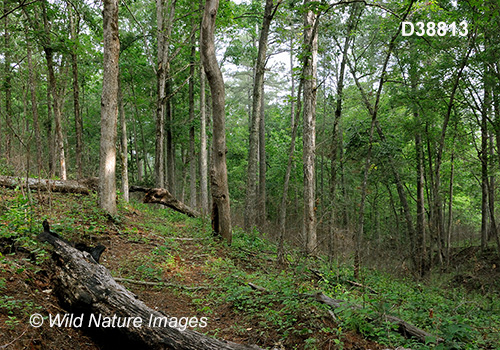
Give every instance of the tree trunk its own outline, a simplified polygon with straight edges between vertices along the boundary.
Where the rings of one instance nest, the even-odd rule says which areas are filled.
[[[223,78],[215,54],[214,35],[216,15],[219,5],[219,0],[206,0],[205,5],[202,22],[201,35],[201,56],[211,91],[213,120],[212,164],[210,173],[212,198],[213,203],[212,208],[212,227],[216,234],[220,234],[229,245],[232,239],[230,204],[227,175],[226,157],[225,116],[225,90]]]
[[[73,98],[75,122],[76,146],[75,154],[77,177],[79,179],[83,177],[82,153],[83,153],[83,124],[80,112],[79,84],[78,69],[78,58],[77,54],[78,42],[79,24],[80,18],[78,14],[76,17],[76,24],[75,21],[73,12],[71,9],[71,4],[68,5],[71,35],[71,39],[73,42],[73,47],[71,51],[72,72],[73,78]]]
[[[101,102],[101,130],[100,153],[99,190],[99,206],[113,216],[117,214],[116,199],[116,183],[115,179],[116,165],[116,147],[118,107],[118,81],[119,77],[118,68],[118,64],[120,45],[118,34],[118,0],[104,0],[103,21],[104,45],[104,60],[103,83]]]
[[[265,119],[265,105],[264,92],[261,95],[261,113],[259,131],[259,172],[257,210],[257,224],[263,233],[266,231],[266,219],[267,215],[266,210],[266,152],[265,144],[266,146]]]
[[[169,46],[171,30],[171,21],[173,17],[173,6],[169,1],[167,5],[165,0],[156,0],[157,34],[158,49],[157,54],[157,62],[158,66],[156,71],[157,75],[157,94],[156,117],[155,166],[155,182],[158,187],[165,187],[166,178],[165,177],[165,153],[164,149],[165,137],[165,118],[166,88],[166,84],[169,68]]]
[[[485,88],[485,94],[481,122],[481,148],[479,156],[481,163],[481,191],[482,195],[481,200],[481,250],[485,251],[488,243],[488,220],[489,216],[488,205],[488,138],[487,123],[488,105],[486,102],[488,93],[488,89]]]
[[[11,157],[12,139],[12,131],[10,130],[12,127],[11,123],[12,109],[11,107],[12,103],[11,96],[12,88],[11,63],[10,40],[11,30],[9,29],[8,4],[8,0],[4,0],[4,47],[4,72],[5,76],[4,78],[5,100],[5,157],[8,163]]]
[[[165,349],[182,350],[230,350],[261,349],[257,346],[243,345],[221,340],[214,339],[190,329],[181,330],[170,326],[172,319],[170,315],[166,315],[147,306],[132,293],[115,281],[111,274],[104,266],[97,263],[88,253],[78,250],[50,233],[45,232],[37,236],[39,240],[46,241],[53,245],[54,251],[52,256],[55,260],[53,264],[54,288],[61,303],[73,313],[81,313],[85,324],[90,324],[92,315],[103,320],[110,320],[119,316],[118,321],[126,319],[136,322],[140,322],[141,326],[119,327],[96,327],[95,331],[99,333],[113,344],[113,348],[127,348],[161,350]],[[150,325],[150,320],[161,323],[161,327]],[[168,324],[165,317],[170,321]]]
[[[310,8],[304,15],[304,42],[305,48],[304,57],[304,105],[303,128],[303,155],[304,191],[303,232],[305,243],[305,250],[306,254],[310,254],[314,253],[317,247],[316,220],[316,215],[315,210],[316,204],[315,181],[315,163],[316,141],[316,114],[317,66],[318,44],[317,26],[318,17]],[[311,0],[304,0],[304,6],[309,7]]]
[[[19,186],[25,186],[31,189],[35,189],[45,191],[68,193],[88,194],[91,189],[93,189],[93,180],[87,179],[79,181],[69,180],[57,180],[33,178],[22,178],[7,176],[0,176],[0,186],[11,188],[15,188]]]
[[[36,148],[36,154],[37,170],[36,175],[40,178],[42,171],[42,147],[38,146],[42,144],[40,130],[38,108],[36,94],[36,85],[34,73],[33,68],[31,43],[26,35],[27,53],[28,68],[29,82],[30,93],[31,99],[31,104],[33,119],[33,124],[35,136]]]
[[[200,207],[203,214],[208,213],[208,166],[207,135],[206,130],[207,125],[206,108],[205,79],[205,72],[203,67],[201,64],[200,69],[200,158],[200,202],[201,200]]]
[[[190,67],[189,90],[189,122],[190,126],[189,131],[189,153],[188,157],[189,161],[189,177],[190,199],[190,206],[193,208],[197,208],[196,174],[196,170],[195,134],[195,128],[194,121],[195,117],[194,108],[195,101],[194,96],[195,63],[194,58],[196,55],[196,41],[195,35],[191,35],[191,44]],[[192,24],[194,28],[194,15],[193,17]]]
[[[257,200],[257,175],[259,156],[259,132],[262,104],[262,97],[264,86],[264,79],[269,30],[271,22],[276,12],[277,6],[273,9],[273,0],[266,0],[263,20],[260,34],[258,52],[256,64],[252,100],[252,106],[249,133],[249,146],[247,176],[247,184],[245,202],[244,226],[247,231],[251,230],[256,224]]]
[[[145,196],[143,200],[144,203],[155,203],[164,205],[172,209],[191,217],[199,217],[200,213],[193,208],[186,205],[180,200],[174,197],[168,190],[159,188],[147,188],[139,186],[130,186],[130,192],[145,192]]]
[[[166,97],[170,96],[165,103],[166,118],[165,119],[165,158],[166,180],[166,186],[175,196],[176,188],[175,148],[173,129],[174,115],[174,110],[172,102],[172,82],[170,78],[167,78],[166,85]]]
[[[129,202],[129,186],[128,163],[128,139],[127,134],[126,119],[124,107],[123,94],[120,74],[119,73],[118,82],[118,95],[119,111],[119,115],[121,130],[121,140],[120,144],[121,148],[121,159],[122,191],[123,198],[125,202]]]
[[[52,99],[55,127],[55,145],[56,153],[59,159],[60,178],[65,181],[67,177],[64,143],[61,121],[61,95],[61,90],[58,86],[56,79],[54,70],[53,51],[51,44],[50,33],[51,29],[50,28],[49,21],[47,16],[46,3],[47,0],[41,2],[42,7],[45,37],[45,42],[43,47],[47,63],[49,82],[49,89],[51,93]]]

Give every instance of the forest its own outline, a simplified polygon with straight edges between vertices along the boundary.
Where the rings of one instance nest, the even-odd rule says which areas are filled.
[[[122,283],[149,306],[164,315],[186,312],[208,318],[208,328],[193,327],[197,332],[149,334],[145,327],[126,327],[120,335],[152,349],[223,349],[219,339],[228,339],[227,349],[256,347],[272,349],[500,349],[500,239],[497,203],[500,163],[500,9],[499,0],[262,0],[83,0],[3,0],[0,15],[0,292],[1,348],[31,348],[106,349],[115,347],[102,329],[81,332],[76,328],[32,327],[30,315],[67,312],[110,313],[116,305],[103,307],[97,293],[92,303],[78,299],[83,285],[88,294],[93,280],[106,285],[106,296],[122,292],[115,284]],[[80,279],[62,266],[70,262],[95,277]],[[99,267],[94,271],[81,259],[90,253]]]

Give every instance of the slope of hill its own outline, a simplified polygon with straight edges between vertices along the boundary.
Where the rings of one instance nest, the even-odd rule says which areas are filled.
[[[233,244],[230,248],[212,236],[208,220],[189,218],[164,208],[136,203],[120,203],[119,216],[110,219],[98,209],[95,195],[40,193],[27,194],[19,191],[0,189],[0,348],[15,349],[112,349],[114,340],[72,327],[49,327],[48,317],[68,313],[59,302],[51,282],[51,247],[36,240],[36,235],[43,230],[41,223],[46,218],[52,223],[52,230],[70,242],[79,242],[91,246],[102,244],[107,248],[100,261],[119,282],[134,293],[150,307],[176,317],[206,317],[206,327],[194,327],[198,332],[239,343],[254,344],[269,349],[391,349],[399,348],[424,349],[499,349],[500,305],[496,287],[482,294],[443,284],[438,287],[395,279],[370,269],[363,270],[363,280],[354,282],[350,266],[329,265],[321,259],[304,258],[299,252],[289,249],[288,266],[280,269],[275,266],[275,246],[258,233],[247,234],[235,228]],[[427,331],[436,337],[429,337],[426,344],[399,333],[394,325],[384,321],[387,314],[396,316]],[[346,301],[335,310],[310,297],[320,291],[333,298]],[[46,318],[43,326],[35,328],[30,325],[30,318],[36,312]],[[446,279],[456,283],[456,275]]]

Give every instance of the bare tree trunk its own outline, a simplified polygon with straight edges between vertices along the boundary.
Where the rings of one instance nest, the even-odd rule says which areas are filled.
[[[156,71],[157,75],[157,94],[156,117],[155,162],[155,182],[157,187],[164,188],[166,183],[165,170],[165,154],[164,150],[165,136],[165,106],[167,93],[166,90],[166,84],[169,68],[169,46],[171,31],[171,20],[173,17],[173,8],[175,1],[172,4],[170,0],[156,0],[157,34],[158,49],[157,56],[157,61],[158,67]]]
[[[256,224],[257,200],[257,179],[259,143],[259,132],[262,104],[262,98],[264,83],[264,79],[269,30],[271,22],[279,4],[275,8],[272,0],[266,0],[264,16],[260,33],[258,52],[255,68],[255,74],[252,98],[252,112],[250,120],[249,146],[247,176],[247,184],[245,202],[244,227],[248,231],[252,229]]]
[[[31,104],[33,119],[33,124],[35,136],[36,148],[37,176],[40,177],[42,170],[42,147],[39,146],[42,144],[40,130],[38,110],[36,95],[36,85],[34,73],[33,68],[31,43],[27,36],[26,38],[27,50],[28,71],[29,79],[29,84],[31,99]]]
[[[318,50],[318,44],[317,25],[318,17],[310,8],[304,15],[304,41],[305,47],[304,72],[304,103],[303,130],[303,157],[304,189],[303,233],[305,242],[305,250],[306,254],[310,254],[314,253],[317,247],[316,220],[315,205],[316,207],[315,178],[316,125],[317,58]],[[309,0],[304,0],[304,6],[307,7],[312,2]]]
[[[61,117],[61,101],[59,96],[57,83],[54,71],[53,52],[51,45],[49,19],[48,21],[46,6],[46,0],[41,2],[42,7],[45,36],[46,42],[43,47],[47,63],[49,80],[49,87],[52,97],[53,108],[55,127],[55,146],[59,160],[60,172],[60,176],[62,180],[67,180],[66,163],[64,145],[64,141],[62,132]]]
[[[215,233],[220,234],[229,245],[232,239],[231,216],[227,176],[226,157],[227,152],[225,134],[225,89],[222,74],[218,65],[215,53],[214,36],[215,24],[216,16],[219,5],[219,0],[206,0],[205,5],[202,22],[201,35],[201,54],[202,60],[210,87],[212,100],[213,125],[212,162],[210,174],[211,180],[211,188],[213,205],[212,210],[212,226]]]
[[[4,0],[4,46],[4,70],[5,78],[4,76],[5,102],[5,156],[8,163],[11,157],[12,139],[12,133],[10,129],[12,128],[11,121],[12,112],[11,107],[11,93],[12,89],[11,82],[12,79],[11,74],[11,55],[10,38],[11,32],[9,28],[8,5],[8,1]]]
[[[120,76],[118,78],[118,95],[119,111],[119,115],[121,130],[121,159],[122,191],[123,198],[125,202],[129,202],[129,186],[128,163],[128,139],[127,134],[126,119],[124,107],[122,86]]]
[[[80,19],[79,15],[76,15],[76,24],[75,21],[73,12],[71,9],[71,4],[68,5],[71,35],[71,40],[75,43],[71,52],[72,71],[73,79],[73,97],[75,121],[76,147],[75,158],[76,156],[76,162],[77,178],[79,179],[83,177],[82,153],[83,153],[83,125],[82,118],[80,114],[79,82],[78,73],[78,59],[76,51],[78,46],[79,23]]]
[[[265,127],[265,105],[264,92],[261,95],[261,113],[259,131],[259,172],[257,210],[257,223],[259,227],[262,231],[265,231],[266,219],[266,155],[266,151],[265,144],[266,146]]]
[[[45,125],[46,132],[47,136],[48,156],[48,166],[49,178],[55,177],[55,167],[54,163],[55,159],[55,145],[52,124],[53,116],[50,88],[47,91],[47,119]]]
[[[487,101],[488,99],[489,90],[485,87],[484,94],[485,92],[481,122],[481,150],[479,156],[481,163],[481,190],[482,194],[481,205],[481,248],[484,252],[488,243],[488,220],[489,216],[488,205],[488,142],[487,119],[489,110]]]
[[[194,58],[196,54],[196,41],[195,35],[191,35],[191,40],[190,70],[189,89],[189,122],[190,126],[189,133],[189,153],[188,157],[189,161],[190,206],[195,209],[197,205],[196,176],[196,167],[195,134],[195,130],[194,121],[195,117],[194,108],[195,101],[194,96],[194,81],[195,65]],[[192,23],[194,28],[194,16]]]
[[[113,216],[117,214],[116,199],[116,183],[115,179],[116,165],[116,149],[118,106],[118,84],[119,74],[118,65],[120,45],[118,33],[118,0],[104,0],[103,19],[104,47],[104,60],[103,83],[101,102],[101,130],[100,153],[99,192],[99,206]]]
[[[165,105],[166,116],[165,133],[165,157],[166,181],[166,187],[174,196],[176,195],[175,170],[175,147],[173,135],[173,131],[174,111],[172,101],[172,96],[166,100]],[[166,89],[166,96],[171,96],[172,94],[171,80],[167,74]]]
[[[202,65],[200,68],[200,202],[201,200],[200,206],[202,213],[205,214],[208,212],[208,186],[207,182],[208,176],[208,162],[207,139],[206,129],[207,125],[206,110],[205,78],[205,72]]]

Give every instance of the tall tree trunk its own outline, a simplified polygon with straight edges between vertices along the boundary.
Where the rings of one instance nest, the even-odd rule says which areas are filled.
[[[265,233],[266,217],[266,155],[265,116],[265,105],[264,92],[261,95],[261,111],[259,131],[259,172],[257,210],[257,223],[260,229]]]
[[[220,234],[229,245],[232,240],[231,218],[227,174],[226,157],[225,116],[225,89],[222,74],[218,65],[215,53],[214,35],[216,15],[219,5],[219,0],[206,0],[203,15],[201,33],[201,54],[202,60],[210,87],[212,100],[213,126],[212,161],[210,175],[213,206],[212,211],[212,226],[215,233]]]
[[[190,204],[191,208],[196,208],[197,204],[196,177],[196,169],[195,134],[195,127],[194,123],[195,115],[194,111],[195,105],[194,91],[195,65],[194,58],[196,54],[196,39],[194,34],[191,34],[191,39],[190,71],[189,86],[189,123],[190,127],[189,132],[189,153],[188,157],[189,161],[189,172]],[[193,18],[192,24],[194,28],[194,16]]]
[[[167,75],[166,88],[166,97],[170,96],[165,103],[165,110],[166,114],[165,119],[165,155],[166,183],[166,187],[170,192],[174,196],[176,196],[176,188],[175,177],[176,179],[175,170],[176,172],[175,163],[175,146],[174,142],[173,133],[174,111],[172,101],[172,80]]]
[[[489,91],[485,82],[483,109],[481,119],[481,148],[479,156],[481,163],[481,191],[482,195],[481,204],[481,248],[484,252],[488,243],[488,220],[489,216],[488,203],[488,138],[487,121],[489,110]]]
[[[207,125],[206,109],[205,78],[205,72],[203,67],[201,64],[200,71],[200,158],[200,207],[203,215],[208,213],[208,166],[207,137],[206,129]]]
[[[173,13],[176,0],[156,0],[157,34],[158,49],[157,54],[157,67],[156,71],[157,77],[157,93],[156,116],[155,160],[155,183],[157,187],[165,188],[166,183],[165,164],[165,153],[164,149],[165,137],[165,117],[166,111],[165,107],[167,94],[166,87],[167,78],[169,73],[169,47],[171,32],[171,25],[173,18]]]
[[[33,124],[35,136],[36,148],[37,176],[41,178],[42,166],[42,147],[39,145],[42,145],[40,130],[38,108],[37,104],[36,91],[36,85],[34,73],[33,68],[31,43],[26,35],[27,53],[28,68],[29,82],[30,93],[31,99],[31,104],[33,119]]]
[[[128,139],[127,134],[126,119],[124,107],[123,94],[120,74],[119,73],[118,82],[118,92],[119,114],[121,133],[121,140],[120,144],[121,148],[121,159],[122,191],[123,198],[125,202],[129,202],[129,186],[128,163]]]
[[[75,154],[77,177],[79,179],[83,177],[83,166],[82,162],[83,144],[83,123],[80,111],[79,85],[78,68],[78,58],[77,54],[79,38],[78,40],[80,16],[76,14],[76,24],[73,12],[70,3],[68,6],[70,23],[71,39],[73,42],[73,47],[71,51],[72,72],[73,80],[73,98],[75,122],[76,146]]]
[[[5,156],[8,163],[11,157],[12,139],[12,131],[10,130],[12,127],[11,123],[12,111],[12,100],[11,98],[12,86],[11,79],[12,81],[11,70],[11,54],[10,39],[11,31],[9,28],[9,19],[8,15],[9,10],[8,6],[9,0],[4,0],[4,51],[4,70],[5,78],[4,76],[5,104]]]
[[[118,104],[118,84],[119,74],[118,65],[120,45],[118,33],[118,0],[104,0],[103,19],[104,51],[104,59],[103,84],[101,102],[101,129],[100,152],[99,191],[99,206],[113,216],[117,214],[116,199],[116,183],[115,179],[116,165],[116,151]]]
[[[247,173],[247,184],[245,202],[244,224],[245,230],[249,231],[256,225],[257,190],[257,174],[259,155],[258,157],[259,147],[259,132],[262,104],[262,98],[264,83],[264,79],[269,30],[271,22],[278,6],[274,7],[273,0],[266,0],[263,20],[260,34],[258,52],[256,64],[252,100],[252,107],[250,120],[248,164]]]
[[[316,208],[315,177],[316,126],[316,124],[317,57],[318,51],[318,43],[317,26],[318,17],[310,8],[304,15],[304,42],[305,46],[304,61],[304,103],[303,130],[303,154],[304,194],[303,231],[305,243],[305,250],[306,254],[310,254],[314,253],[317,247],[316,220],[315,206]],[[309,7],[311,0],[304,0],[304,6]]]
[[[51,93],[52,99],[55,127],[55,145],[56,153],[59,159],[59,164],[60,176],[62,180],[66,180],[67,178],[65,153],[64,144],[64,140],[62,132],[61,111],[61,90],[58,86],[55,75],[54,68],[53,51],[50,38],[51,32],[50,26],[47,14],[46,4],[47,0],[41,1],[43,16],[45,38],[43,46],[44,51],[47,63],[49,80],[49,89]]]
[[[48,166],[49,178],[55,177],[55,144],[52,125],[53,117],[52,105],[52,101],[50,89],[47,89],[47,119],[45,123],[45,127],[47,136],[48,156]]]

